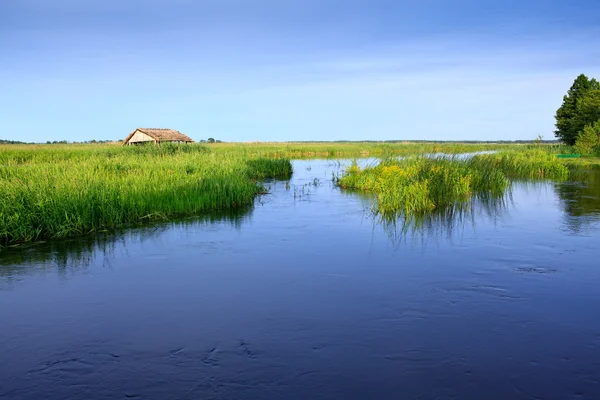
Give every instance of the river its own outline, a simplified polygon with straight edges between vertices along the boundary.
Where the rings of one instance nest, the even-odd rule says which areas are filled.
[[[331,181],[347,161],[294,160],[294,175],[290,182],[269,182],[270,194],[258,198],[253,208],[234,215],[218,215],[153,225],[101,237],[49,242],[0,251],[0,399],[8,399],[358,399],[600,399],[600,171],[581,172],[568,182],[518,182],[503,201],[472,205],[458,212],[416,221],[382,221],[370,212],[372,197],[340,190]]]

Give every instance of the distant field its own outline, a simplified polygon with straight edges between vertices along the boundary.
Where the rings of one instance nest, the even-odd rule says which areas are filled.
[[[523,149],[538,146],[542,146],[554,152],[559,152],[567,147],[554,143],[535,144],[529,143],[471,143],[449,142],[401,142],[397,143],[379,142],[251,142],[247,143],[230,143],[192,144],[187,146],[205,146],[218,153],[238,153],[253,156],[284,157],[298,158],[313,157],[346,157],[379,156],[389,154],[414,154],[439,152],[450,153],[461,153],[490,150],[513,149]],[[31,152],[41,152],[40,157],[55,158],[83,157],[89,153],[98,154],[115,154],[123,150],[119,142],[105,144],[54,144],[0,145],[0,163],[7,157],[15,156],[32,157]]]
[[[542,146],[549,151],[560,152],[565,147],[554,143],[537,145],[531,144],[477,143],[433,142],[403,142],[397,143],[375,142],[293,142],[289,143],[273,142],[257,142],[255,143],[220,143],[208,145],[210,148],[220,152],[231,153],[240,153],[272,157],[306,158],[313,157],[334,158],[371,157],[369,156],[380,157],[388,155],[399,155],[433,153],[442,153],[452,154],[505,149],[526,149],[538,146]]]

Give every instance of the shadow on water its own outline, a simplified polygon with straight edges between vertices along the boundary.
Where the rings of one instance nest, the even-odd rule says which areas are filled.
[[[555,184],[555,190],[560,202],[561,206],[565,213],[564,220],[564,225],[568,231],[578,234],[584,233],[594,224],[600,222],[600,169],[589,169],[585,170],[571,170],[569,181]]]
[[[182,228],[190,228],[215,224],[224,223],[236,229],[240,229],[242,225],[249,217],[253,211],[253,207],[248,207],[240,210],[224,212],[219,212],[168,222],[156,222],[143,227],[71,239],[49,241],[0,249],[0,279],[6,279],[5,283],[9,283],[20,276],[56,272],[59,276],[66,277],[71,274],[83,271],[93,263],[98,263],[104,266],[109,265],[117,248],[126,250],[129,243],[138,243],[150,240],[175,227]]]

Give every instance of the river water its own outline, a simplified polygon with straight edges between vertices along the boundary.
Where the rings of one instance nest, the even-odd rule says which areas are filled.
[[[0,399],[11,399],[423,399],[600,399],[600,172],[581,172],[569,183],[517,183],[504,201],[474,205],[461,212],[420,221],[382,222],[370,213],[371,197],[342,191],[332,184],[332,174],[340,173],[340,163],[326,160],[295,161],[292,181],[269,183],[271,194],[259,198],[253,208],[240,214],[191,219],[137,229],[101,238],[54,242],[0,251]]]

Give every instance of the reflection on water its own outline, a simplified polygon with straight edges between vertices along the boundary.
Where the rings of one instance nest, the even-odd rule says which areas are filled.
[[[385,214],[371,213],[376,224],[380,224],[394,244],[398,246],[409,241],[417,241],[424,244],[431,239],[441,238],[450,239],[458,233],[463,232],[465,228],[475,229],[477,222],[485,219],[493,223],[503,217],[509,210],[511,203],[511,192],[501,196],[474,199],[470,201],[436,209],[429,213],[405,215],[401,213],[393,213]]]
[[[555,186],[556,193],[560,200],[561,206],[565,212],[564,224],[566,229],[574,233],[584,233],[593,225],[600,222],[600,169],[589,169],[587,170],[575,170],[571,172],[569,181],[557,184]]]
[[[570,180],[564,184],[555,185],[557,193],[564,202],[564,208],[567,213],[572,216],[595,215],[600,214],[600,169],[594,169],[590,170],[583,170],[571,171]]]
[[[106,233],[93,236],[66,240],[58,240],[11,247],[0,250],[0,289],[3,284],[10,284],[20,276],[55,272],[62,277],[66,277],[70,274],[84,270],[93,263],[105,266],[109,265],[116,252],[126,251],[129,243],[139,243],[157,238],[175,227],[188,228],[219,223],[227,225],[236,229],[240,229],[243,223],[250,217],[253,207],[246,207],[238,211],[219,212],[163,223],[157,222],[150,225],[121,232]]]
[[[70,273],[87,268],[100,254],[109,255],[114,248],[114,243],[118,240],[117,236],[105,237],[100,236],[93,239],[87,238],[68,241],[59,241],[5,249],[0,254],[0,278],[6,278],[5,283],[11,283],[20,276],[38,273],[56,272],[61,276],[65,276]]]

